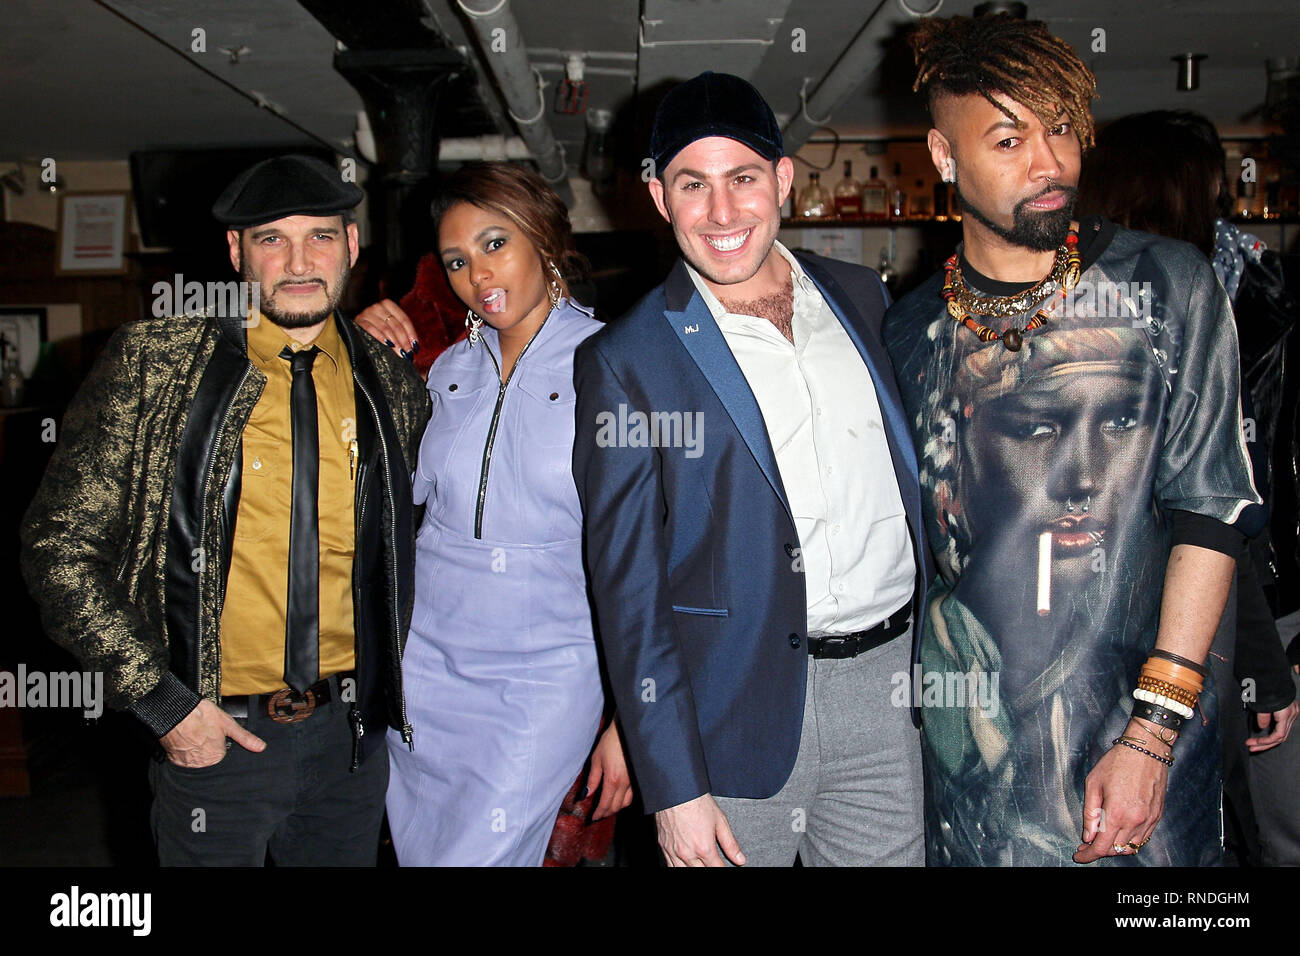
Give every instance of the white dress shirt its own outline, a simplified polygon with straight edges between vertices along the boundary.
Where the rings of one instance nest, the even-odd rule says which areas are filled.
[[[790,264],[793,276],[793,344],[766,318],[729,313],[691,266],[687,270],[723,334],[760,407],[798,534],[806,584],[808,633],[818,635],[850,634],[879,624],[912,598],[916,566],[873,380],[859,352],[811,278],[779,241],[773,246]]]

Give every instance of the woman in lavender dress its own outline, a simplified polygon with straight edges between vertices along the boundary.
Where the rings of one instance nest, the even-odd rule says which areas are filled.
[[[468,166],[451,176],[434,208],[439,254],[454,292],[469,308],[470,335],[440,355],[427,376],[433,408],[414,469],[414,500],[427,506],[416,540],[416,600],[403,666],[409,720],[415,731],[415,749],[390,734],[391,777],[386,806],[396,853],[401,865],[541,865],[562,800],[591,754],[590,788],[605,782],[597,817],[623,808],[632,798],[617,730],[612,723],[592,749],[601,719],[603,699],[582,561],[580,505],[571,472],[575,398],[572,377],[573,350],[601,325],[570,299],[563,268],[576,258],[567,212],[556,194],[533,172],[506,164]]]

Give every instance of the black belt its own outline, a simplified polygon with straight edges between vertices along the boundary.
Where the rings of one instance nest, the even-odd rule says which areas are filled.
[[[350,677],[350,673],[330,675],[300,693],[286,687],[275,692],[264,694],[224,696],[220,699],[220,707],[234,718],[242,718],[265,714],[277,722],[286,723],[300,722],[312,714],[317,705],[327,703],[335,696],[340,680]]]
[[[886,620],[867,630],[846,635],[822,636],[809,636],[807,643],[809,655],[816,658],[842,659],[851,658],[880,646],[905,632],[910,621],[911,605],[910,601]]]

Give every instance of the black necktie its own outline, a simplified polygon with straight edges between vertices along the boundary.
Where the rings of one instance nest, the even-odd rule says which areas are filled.
[[[317,682],[319,673],[319,578],[318,503],[319,453],[317,403],[311,368],[320,349],[313,347],[295,352],[286,346],[279,356],[291,363],[292,485],[284,679],[287,685],[300,693]]]

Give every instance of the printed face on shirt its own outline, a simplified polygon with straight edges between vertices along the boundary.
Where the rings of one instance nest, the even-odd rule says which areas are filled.
[[[551,308],[541,257],[536,248],[521,230],[505,215],[467,203],[457,203],[444,214],[439,225],[439,253],[453,291],[464,304],[499,332],[514,329],[530,334],[544,321]]]
[[[1064,110],[1046,127],[1029,108],[998,93],[992,96],[1020,120],[1018,124],[982,96],[975,94],[943,99],[936,103],[936,122],[955,165],[956,186],[965,214],[1006,243],[1041,251],[1054,250],[1064,242],[1074,209],[1081,164],[1081,147]],[[930,142],[932,157],[936,154],[936,135],[932,132]],[[935,163],[942,169],[942,159]]]
[[[766,286],[782,282],[789,268],[768,258],[780,227],[780,209],[792,185],[793,162],[784,156],[774,164],[743,144],[725,137],[708,137],[693,142],[676,155],[663,172],[663,180],[652,179],[648,186],[659,213],[670,223],[683,257],[712,285],[731,287],[716,293],[733,298],[753,298],[770,291]],[[772,276],[758,275],[765,265],[773,272]]]
[[[967,431],[967,453],[972,466],[971,494],[965,495],[972,533],[989,538],[993,553],[1018,566],[1021,575],[1034,573],[1041,534],[1050,532],[1054,582],[1075,589],[1091,577],[1097,547],[1115,549],[1114,537],[1120,530],[1121,516],[1132,513],[1133,496],[1153,440],[1155,426],[1153,406],[1143,400],[1144,389],[1139,379],[1116,370],[1115,363],[1096,363],[1096,370],[1055,374],[1005,396],[976,404]]]
[[[344,293],[351,267],[360,253],[356,223],[344,226],[342,216],[327,217],[292,216],[241,230],[229,230],[227,234],[232,265],[246,282],[258,282],[261,310],[266,317],[283,328],[307,328],[324,321],[334,310]]]

